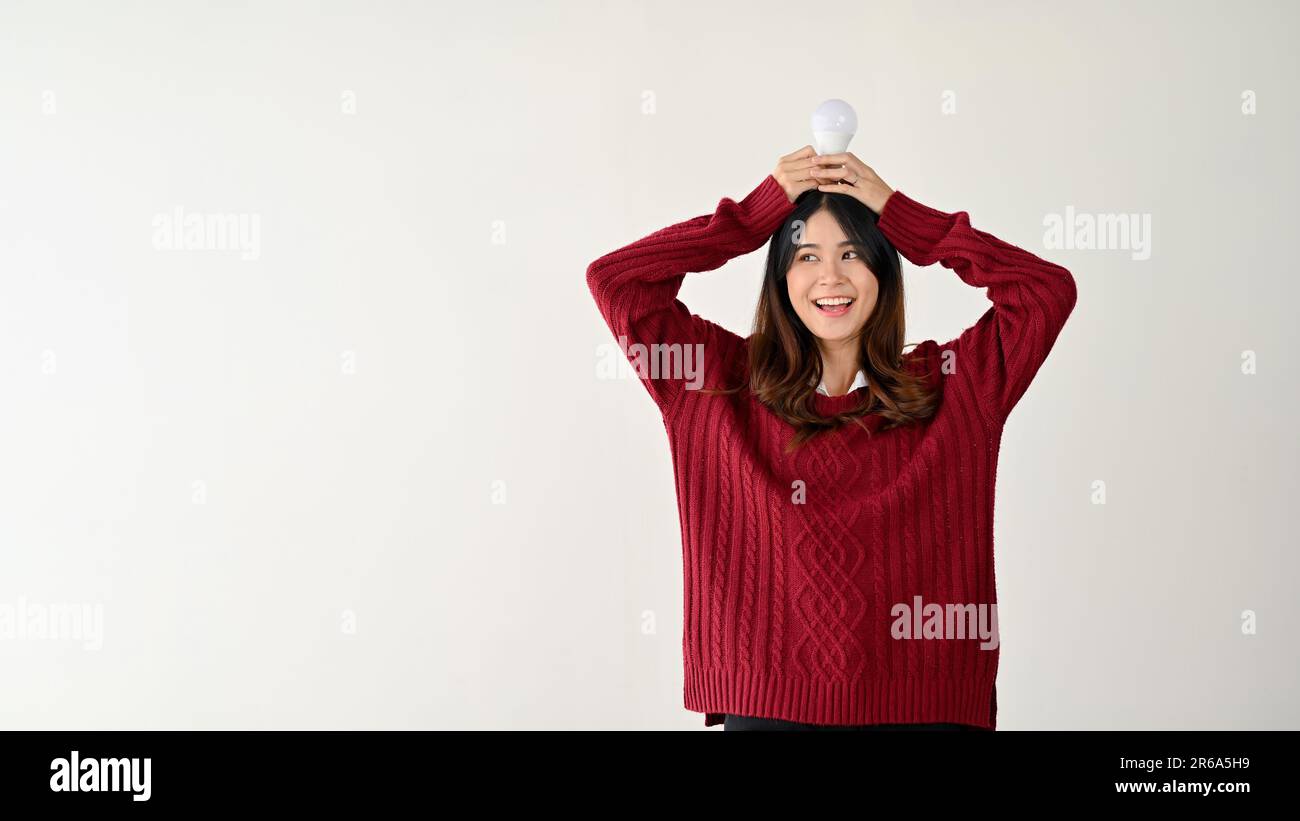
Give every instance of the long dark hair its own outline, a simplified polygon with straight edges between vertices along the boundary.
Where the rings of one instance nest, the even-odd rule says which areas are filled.
[[[796,428],[796,434],[786,450],[793,450],[813,436],[852,421],[871,431],[861,417],[874,412],[884,417],[883,430],[931,418],[939,404],[938,391],[929,385],[925,377],[905,370],[902,359],[905,342],[904,294],[900,255],[878,227],[876,213],[852,196],[810,189],[797,198],[794,209],[770,239],[764,279],[748,347],[748,370],[743,383],[731,388],[701,392],[728,395],[749,387],[761,402]],[[860,366],[867,376],[868,388],[861,404],[828,417],[818,414],[814,404],[815,387],[823,379],[821,355],[814,336],[799,317],[790,301],[786,280],[803,228],[811,216],[823,209],[828,210],[878,280],[878,299],[858,338]]]

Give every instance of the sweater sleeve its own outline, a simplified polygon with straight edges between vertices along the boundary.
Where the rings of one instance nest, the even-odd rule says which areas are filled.
[[[901,254],[918,267],[939,262],[970,285],[986,288],[992,306],[956,339],[939,346],[941,364],[964,376],[979,397],[986,420],[998,425],[1003,424],[1046,359],[1077,300],[1075,281],[1068,270],[971,226],[967,212],[946,213],[923,205],[897,190],[886,201],[878,222],[879,228]]]
[[[767,241],[794,207],[771,173],[739,202],[724,196],[712,214],[701,215],[660,230],[598,258],[587,269],[587,283],[601,313],[620,346],[661,411],[665,413],[692,379],[681,366],[682,362],[703,369],[705,359],[724,355],[714,349],[721,346],[731,349],[740,338],[715,323],[693,314],[677,296],[686,273],[712,271],[731,259],[754,250]]]

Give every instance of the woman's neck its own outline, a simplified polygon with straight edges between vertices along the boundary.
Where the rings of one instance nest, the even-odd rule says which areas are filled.
[[[829,394],[835,396],[846,394],[860,368],[857,342],[852,340],[843,342],[829,344],[819,341],[822,358],[823,381]]]

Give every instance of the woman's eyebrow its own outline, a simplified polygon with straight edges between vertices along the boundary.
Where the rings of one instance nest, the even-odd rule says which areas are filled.
[[[796,250],[804,248],[820,248],[821,246],[817,244],[806,243],[796,246]],[[853,240],[846,240],[837,244],[841,246],[853,244]]]

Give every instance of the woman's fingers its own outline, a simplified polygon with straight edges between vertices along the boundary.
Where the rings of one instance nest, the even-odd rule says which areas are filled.
[[[869,176],[875,173],[865,163],[850,152],[843,152],[834,154],[822,155],[815,157],[815,164],[823,167],[832,166],[842,166],[853,170],[861,177]]]
[[[817,186],[817,182],[810,173],[813,167],[812,159],[816,154],[812,146],[806,146],[780,158],[773,175],[786,194],[790,202],[794,202],[800,194]]]
[[[848,194],[858,199],[877,214],[881,214],[885,203],[893,192],[872,168],[848,151],[837,154],[825,155],[817,158],[817,168],[810,172],[820,183],[817,187],[819,191]]]
[[[783,178],[778,180],[782,187],[787,193],[788,197],[792,202],[800,193],[818,186],[818,180],[807,178],[794,179],[789,176]]]
[[[828,166],[835,166],[844,165],[852,155],[846,152],[840,153],[819,155],[815,155],[813,159],[818,164]]]
[[[855,186],[861,187],[866,186],[887,190],[889,189],[874,170],[851,153],[846,152],[835,155],[827,155],[819,159],[824,160],[826,164],[820,166],[823,170],[814,175],[823,182],[843,180]],[[833,170],[839,173],[835,176],[829,176],[826,172]]]
[[[785,166],[783,169],[786,175],[793,181],[815,180],[813,173],[816,167],[812,164],[807,162]]]
[[[848,179],[850,175],[853,175],[855,180],[862,177],[851,169],[846,167],[815,167],[810,172],[815,179],[822,183],[825,183]]]
[[[792,181],[808,180],[813,178],[809,172],[816,164],[812,161],[816,157],[814,149],[810,146],[805,146],[804,148],[783,157],[778,165],[781,170],[785,172]]]
[[[860,189],[865,183],[865,187],[884,186],[875,172],[851,152],[818,155],[812,146],[806,146],[784,156],[778,162],[774,175],[792,203],[803,192],[814,188],[819,190],[852,192],[861,199],[865,196]]]

